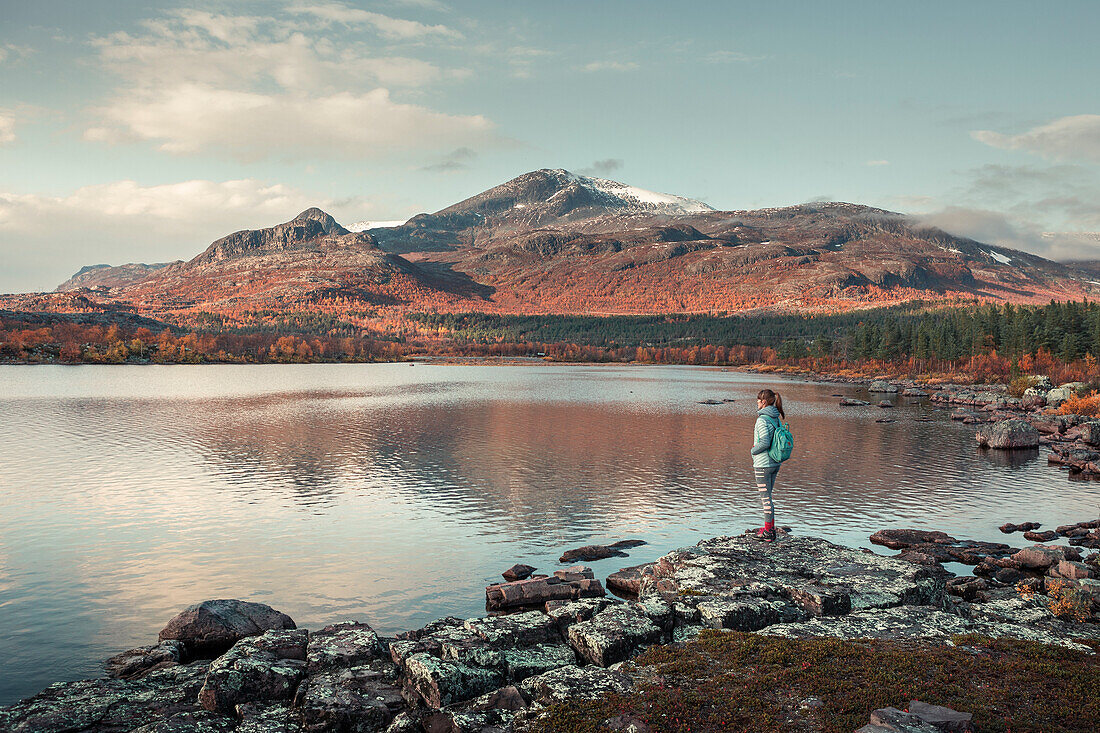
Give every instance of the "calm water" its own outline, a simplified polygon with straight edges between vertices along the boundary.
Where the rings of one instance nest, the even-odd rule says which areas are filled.
[[[748,451],[757,388],[777,384],[787,401],[798,450],[777,481],[778,520],[799,531],[866,546],[869,533],[887,526],[928,527],[981,539],[1000,539],[997,524],[1034,519],[1050,525],[1097,516],[1098,485],[1070,481],[1033,452],[1009,460],[975,450],[972,429],[950,422],[943,410],[898,399],[892,425],[873,422],[886,410],[838,407],[832,393],[860,396],[858,388],[808,384],[702,368],[550,366],[497,367],[406,365],[0,367],[0,704],[10,703],[57,680],[99,676],[103,657],[155,640],[157,631],[181,608],[206,598],[237,597],[268,602],[308,628],[355,617],[391,634],[445,614],[474,615],[484,611],[484,585],[515,561],[552,569],[562,549],[634,536],[651,542],[625,558],[593,563],[598,574],[656,558],[669,549],[760,524]],[[706,398],[734,398],[721,406],[699,405]]]

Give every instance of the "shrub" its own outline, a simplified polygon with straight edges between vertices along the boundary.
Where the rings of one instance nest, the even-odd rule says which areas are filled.
[[[1011,381],[1008,386],[1008,391],[1011,397],[1021,398],[1025,390],[1031,387],[1035,386],[1037,380],[1032,376],[1021,376]]]
[[[1057,413],[1065,415],[1072,414],[1076,414],[1094,417],[1100,416],[1100,393],[1094,391],[1084,396],[1073,395],[1058,408]]]
[[[1071,584],[1061,580],[1052,580],[1047,583],[1048,606],[1053,614],[1057,617],[1066,620],[1085,622],[1089,620],[1091,615],[1091,603],[1089,597]]]

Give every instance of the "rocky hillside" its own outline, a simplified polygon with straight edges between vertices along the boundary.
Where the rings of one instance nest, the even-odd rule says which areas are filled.
[[[353,233],[318,208],[307,210],[293,220],[268,229],[237,232],[218,240],[192,261],[166,266],[131,284],[112,285],[110,295],[149,310],[263,308],[334,301],[409,309],[467,310],[520,313],[657,313],[678,311],[839,310],[917,299],[985,298],[1013,303],[1076,299],[1096,292],[1095,275],[1029,254],[970,240],[918,225],[901,214],[848,203],[822,203],[749,211],[715,211],[703,202],[558,170],[535,170],[434,213]]]
[[[143,280],[156,271],[171,263],[157,263],[153,264],[137,263],[128,263],[122,265],[114,266],[106,264],[91,265],[83,267],[71,277],[56,288],[56,292],[65,292],[77,290],[84,288],[91,289],[124,287]]]

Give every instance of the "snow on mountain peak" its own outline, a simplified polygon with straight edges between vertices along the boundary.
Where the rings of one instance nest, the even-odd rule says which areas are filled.
[[[352,232],[360,232],[380,228],[391,228],[398,227],[406,223],[406,220],[386,220],[382,221],[368,220],[364,220],[353,223],[346,228]]]
[[[713,211],[712,207],[700,201],[679,196],[651,191],[612,180],[578,175],[562,169],[552,171],[562,176],[572,182],[620,200],[629,207],[666,214],[686,214]]]

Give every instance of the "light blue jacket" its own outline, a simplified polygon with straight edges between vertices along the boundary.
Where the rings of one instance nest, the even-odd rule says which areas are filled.
[[[751,449],[754,467],[774,467],[780,465],[772,459],[768,453],[771,446],[776,423],[781,419],[778,409],[773,405],[767,405],[758,411],[758,416],[754,429],[754,443]],[[775,421],[774,423],[766,418],[770,418]]]

